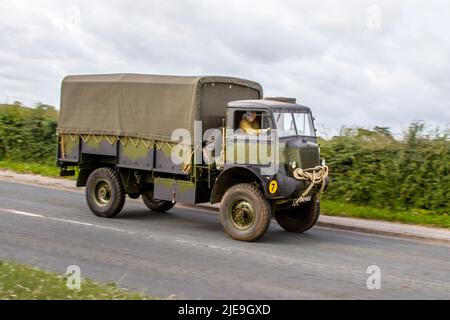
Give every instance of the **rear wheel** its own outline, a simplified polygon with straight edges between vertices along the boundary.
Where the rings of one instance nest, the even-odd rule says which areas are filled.
[[[175,204],[170,201],[160,200],[155,199],[153,195],[153,191],[149,191],[147,192],[142,194],[142,199],[144,203],[151,211],[160,212],[164,212],[168,211],[173,208]]]
[[[298,206],[279,210],[275,212],[275,218],[281,227],[285,230],[289,232],[298,233],[302,233],[307,231],[313,227],[316,223],[319,217],[320,213],[320,204],[315,197],[312,197],[311,201]]]
[[[120,177],[113,169],[105,167],[97,169],[90,174],[86,184],[86,197],[88,205],[91,210],[95,215],[106,218],[112,218],[118,215],[124,206],[125,198],[125,192]]]
[[[255,241],[265,234],[270,224],[271,218],[271,208],[269,203],[260,190],[254,184],[239,184],[230,188],[225,194],[222,200],[220,211],[221,222],[225,230],[230,237],[236,240],[245,241]]]

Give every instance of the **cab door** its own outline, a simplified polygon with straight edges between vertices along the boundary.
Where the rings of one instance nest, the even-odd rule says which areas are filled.
[[[245,110],[239,109],[231,109],[228,114],[228,125],[226,141],[226,164],[239,165],[248,165],[267,166],[271,164],[272,152],[272,141],[270,133],[265,133],[258,135],[253,135],[245,133],[240,127],[240,123],[245,113],[249,111],[257,114],[256,120],[260,129],[269,129],[273,128],[272,118],[268,110],[254,109]]]

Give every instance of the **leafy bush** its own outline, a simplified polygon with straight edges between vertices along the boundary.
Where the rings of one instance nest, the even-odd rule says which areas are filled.
[[[450,165],[450,146],[448,132],[435,132],[431,134],[427,134],[423,123],[417,122],[412,124],[400,140],[394,139],[387,129],[379,128],[368,130],[359,128],[353,129],[343,129],[340,135],[328,140],[321,141],[322,156],[326,159],[330,167],[331,182],[327,197],[336,200],[353,203],[400,210],[415,208],[445,213],[449,213]]]
[[[56,152],[56,136],[57,112],[54,107],[40,104],[34,108],[27,108],[17,102],[13,105],[0,105],[0,160],[26,161],[44,164],[54,163]]]

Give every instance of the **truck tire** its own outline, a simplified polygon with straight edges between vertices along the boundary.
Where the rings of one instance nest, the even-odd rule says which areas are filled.
[[[151,211],[160,212],[164,212],[168,211],[173,208],[175,204],[170,201],[160,200],[154,199],[152,190],[143,194],[142,195],[142,199],[144,203]]]
[[[316,201],[316,197],[313,197],[310,202],[302,204],[297,207],[275,211],[275,218],[280,226],[285,230],[289,232],[296,233],[302,233],[307,231],[313,227],[316,223],[320,215],[320,203]]]
[[[124,206],[125,200],[125,192],[119,175],[111,168],[104,167],[95,170],[90,174],[86,184],[86,197],[89,208],[97,216],[105,218],[112,218],[118,215]]]
[[[265,234],[270,224],[271,218],[271,207],[269,202],[256,185],[243,183],[233,186],[227,190],[222,199],[220,210],[220,216],[221,222],[227,234],[233,239],[243,241],[255,241]]]

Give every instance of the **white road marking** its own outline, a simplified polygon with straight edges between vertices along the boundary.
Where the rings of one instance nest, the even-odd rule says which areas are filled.
[[[71,220],[57,218],[51,217],[44,217],[51,220],[52,220],[64,222],[75,224],[83,225],[88,226],[96,226],[90,223],[82,222]]]
[[[38,214],[21,211],[11,209],[1,208],[0,207],[0,211],[4,211],[5,212],[24,216],[38,218],[42,218],[55,221],[64,222],[68,223],[81,225],[94,227],[96,228],[110,230],[120,232],[128,232],[128,231],[120,229],[105,226],[97,225],[90,223],[78,221],[67,219],[58,218],[54,217],[50,217]]]
[[[119,229],[111,227],[96,225],[94,226],[97,228],[109,230],[120,232],[131,233],[129,234],[134,234],[134,232],[127,231],[122,229]]]
[[[217,249],[227,251],[231,251],[232,249],[221,247],[216,246],[208,245],[209,248]]]
[[[176,243],[187,244],[193,246],[197,246],[198,244],[194,241],[187,240],[175,239],[176,240],[171,240]]]
[[[20,215],[32,217],[45,218],[45,216],[37,214],[30,213],[16,210],[0,208],[0,210],[11,213]]]
[[[186,244],[196,247],[198,246],[205,247],[217,250],[230,251],[234,250],[230,248],[229,248],[211,245],[206,244],[201,242],[186,240],[178,239],[174,239],[176,240],[171,240],[171,242]]]

